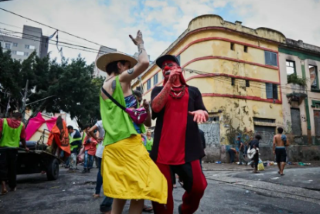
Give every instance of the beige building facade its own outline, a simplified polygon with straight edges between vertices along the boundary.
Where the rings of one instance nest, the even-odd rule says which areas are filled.
[[[250,136],[257,134],[263,135],[262,146],[266,148],[262,151],[264,158],[271,158],[272,154],[271,149],[273,136],[277,126],[283,126],[282,99],[278,48],[280,44],[285,44],[286,38],[282,33],[271,29],[263,28],[252,29],[244,26],[239,22],[232,23],[224,20],[219,16],[213,15],[203,15],[191,20],[188,27],[178,39],[170,45],[170,47],[162,53],[175,55],[179,58],[187,84],[198,87],[202,94],[204,103],[210,115],[208,123],[199,125],[205,131],[207,142],[207,160],[228,160],[226,153],[231,146],[235,146],[235,139],[239,135],[244,142],[248,141]],[[163,84],[162,72],[155,64],[151,64],[148,70],[141,75],[133,84],[133,89],[142,89],[145,99],[150,100],[152,88]]]

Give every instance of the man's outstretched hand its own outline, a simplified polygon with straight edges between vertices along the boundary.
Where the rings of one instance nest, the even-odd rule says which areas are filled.
[[[189,110],[189,114],[195,117],[194,118],[193,120],[198,123],[203,123],[207,121],[209,116],[208,117],[208,113],[206,111],[200,110],[196,110],[198,111],[194,111],[190,112]]]

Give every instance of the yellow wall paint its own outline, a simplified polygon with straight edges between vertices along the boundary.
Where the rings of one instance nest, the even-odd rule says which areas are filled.
[[[283,125],[282,114],[282,108],[281,104],[274,104],[256,101],[248,100],[244,100],[231,98],[217,97],[202,97],[208,111],[217,112],[220,110],[223,112],[219,114],[220,118],[220,134],[221,138],[220,140],[221,144],[230,144],[228,137],[229,133],[235,134],[244,133],[249,134],[254,132],[254,126],[253,117],[271,119],[275,119],[275,125]]]

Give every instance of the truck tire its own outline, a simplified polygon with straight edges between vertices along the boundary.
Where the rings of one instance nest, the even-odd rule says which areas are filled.
[[[47,167],[47,179],[50,180],[57,180],[59,176],[59,164],[58,160],[54,158],[55,159],[52,159],[49,163]]]

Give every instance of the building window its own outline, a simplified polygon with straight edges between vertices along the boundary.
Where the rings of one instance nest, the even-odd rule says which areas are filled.
[[[29,55],[28,52],[24,52],[24,56],[28,56]]]
[[[29,45],[25,45],[25,49],[29,49],[30,46]]]
[[[273,99],[277,100],[278,98],[278,85],[270,83],[266,83],[266,91],[267,99]]]
[[[13,47],[18,47],[18,43],[13,43]]]
[[[30,49],[34,50],[35,48],[35,46],[31,45],[29,45],[29,49]]]
[[[235,78],[231,78],[231,85],[234,86],[235,84]]]
[[[268,65],[275,66],[279,65],[277,63],[277,54],[273,52],[267,51],[265,51],[265,63]]]
[[[311,89],[319,89],[319,85],[318,76],[317,67],[312,65],[309,65],[309,71],[310,77]]]
[[[248,50],[248,46],[244,46],[244,52],[246,52],[247,54]]]
[[[209,117],[207,122],[219,122],[219,116],[212,116],[210,117]]]
[[[151,87],[151,80],[150,78],[147,82],[147,89],[148,91]]]
[[[17,51],[11,51],[13,52],[11,53],[16,55],[17,53]]]
[[[24,52],[18,51],[17,50],[16,55],[20,56],[24,56]]]
[[[286,68],[287,76],[292,75],[290,74],[294,74],[296,73],[295,68],[295,63],[294,61],[286,60]]]
[[[234,50],[234,43],[231,43],[230,45],[230,49],[233,50]]]
[[[10,43],[5,43],[5,47],[6,49],[10,49],[11,45]]]
[[[250,81],[248,80],[246,80],[246,87],[250,87]]]
[[[158,82],[158,73],[156,73],[153,78],[154,83],[154,87]]]

